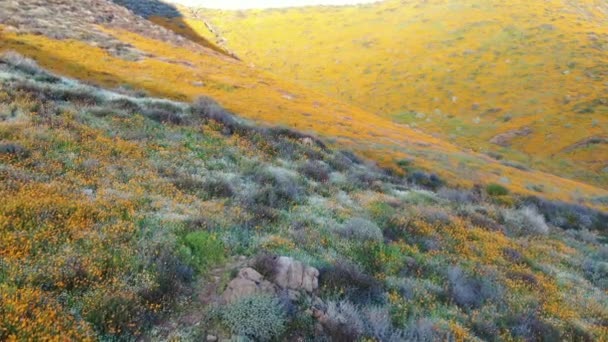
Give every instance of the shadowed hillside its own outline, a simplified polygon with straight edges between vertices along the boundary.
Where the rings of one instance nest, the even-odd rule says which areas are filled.
[[[183,17],[179,10],[174,5],[158,0],[111,0],[115,3],[128,9],[135,14],[153,21],[157,24],[178,34],[202,46],[206,47],[223,54],[230,55],[227,51],[219,47],[203,37],[183,21]]]

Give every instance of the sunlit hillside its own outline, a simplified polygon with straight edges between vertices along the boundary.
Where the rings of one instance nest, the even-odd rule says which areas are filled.
[[[200,28],[185,21],[179,25],[187,32],[180,36],[133,15],[111,2],[96,2],[83,9],[84,13],[62,11],[59,3],[40,11],[32,4],[5,8],[0,50],[14,50],[33,58],[42,65],[58,73],[110,87],[126,86],[147,91],[151,94],[181,100],[191,100],[201,95],[212,96],[232,111],[242,116],[272,124],[280,124],[320,135],[336,146],[352,150],[379,162],[382,166],[391,166],[399,170],[423,169],[437,174],[454,184],[469,186],[475,184],[500,183],[517,193],[539,194],[545,197],[571,201],[583,201],[590,205],[602,205],[601,199],[608,194],[607,190],[544,173],[525,169],[509,161],[500,161],[469,151],[346,103],[294,84],[219,52],[220,48],[210,49],[183,38],[195,34]],[[94,12],[113,12],[111,19],[89,15]],[[55,26],[48,25],[50,18],[61,18]],[[212,40],[198,37],[213,46]],[[13,26],[19,23],[17,31]]]
[[[230,49],[244,60],[281,76],[399,122],[451,141],[461,146],[564,176],[579,179],[605,187],[608,183],[608,101],[606,97],[608,74],[608,6],[605,1],[589,0],[512,1],[472,0],[389,1],[378,4],[344,8],[340,7],[239,11],[195,11],[190,13],[195,28],[197,19],[203,18],[212,24]]]

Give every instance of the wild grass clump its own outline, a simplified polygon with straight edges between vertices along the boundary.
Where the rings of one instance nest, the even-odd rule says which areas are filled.
[[[503,212],[503,219],[507,228],[513,233],[527,235],[545,235],[549,233],[549,226],[547,225],[543,216],[539,214],[536,208],[532,206],[526,206],[518,209],[505,209]]]
[[[221,316],[222,320],[230,329],[233,334],[236,335],[259,341],[269,341],[279,337],[284,331],[286,323],[286,316],[283,308],[278,298],[266,295],[253,295],[255,296],[245,297],[234,303],[221,308]]]
[[[509,190],[505,187],[499,184],[493,183],[487,185],[485,189],[487,194],[492,197],[494,197],[505,196],[509,194]]]
[[[343,224],[337,228],[336,232],[341,236],[348,239],[363,241],[382,241],[383,237],[382,230],[373,222],[369,220],[359,217],[355,217],[350,219]]]

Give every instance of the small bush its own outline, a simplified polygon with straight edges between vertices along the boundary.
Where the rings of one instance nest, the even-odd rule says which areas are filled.
[[[382,241],[383,237],[381,229],[373,222],[363,218],[351,218],[342,225],[337,231],[339,235],[346,238],[355,240],[372,241]]]
[[[109,101],[108,106],[111,108],[123,111],[125,111],[131,114],[136,113],[141,111],[141,107],[135,102],[129,99],[121,98],[120,98]]]
[[[347,301],[342,301],[338,302],[330,301],[327,306],[326,316],[327,320],[323,323],[326,332],[332,341],[356,341],[365,331],[365,324],[358,309],[351,303]]]
[[[372,170],[367,168],[363,169],[355,168],[357,169],[351,169],[347,176],[348,181],[351,186],[355,188],[367,188],[372,187],[375,183],[381,179],[378,174],[377,174]]]
[[[223,261],[225,252],[222,241],[214,234],[204,231],[198,231],[187,234],[183,237],[180,252],[182,259],[199,272],[204,272],[211,266],[220,262]]]
[[[394,341],[415,341],[419,342],[436,341],[449,341],[454,339],[449,329],[441,326],[429,318],[422,318],[412,322],[405,328],[405,330],[394,336]]]
[[[244,126],[238,123],[238,122],[232,114],[227,111],[214,100],[208,97],[199,97],[191,106],[191,110],[194,116],[202,119],[206,121],[210,120],[218,123],[222,125],[226,134],[232,134],[236,132],[245,130]]]
[[[317,161],[308,161],[301,165],[298,169],[299,172],[308,178],[309,178],[321,183],[325,183],[329,181],[330,175],[330,171],[328,167],[324,163]]]
[[[232,186],[227,180],[223,179],[213,179],[209,180],[203,181],[202,188],[207,197],[212,198],[229,198],[234,196],[235,192]]]
[[[451,267],[448,271],[448,278],[450,294],[454,302],[461,307],[468,309],[474,309],[479,307],[489,299],[494,298],[498,295],[496,286],[491,283],[487,278],[480,278],[469,276],[459,267]]]
[[[253,179],[261,187],[249,197],[248,201],[250,205],[265,206],[272,208],[283,209],[297,203],[301,200],[302,191],[295,180],[287,173],[280,170],[272,170],[264,168],[257,168],[250,172]]]
[[[268,129],[267,134],[272,137],[277,138],[284,138],[301,141],[308,139],[316,146],[320,147],[322,149],[327,149],[326,145],[320,140],[314,136],[297,131],[290,128],[284,127],[273,127]]]
[[[277,298],[266,295],[255,295],[250,297],[246,297],[221,309],[221,317],[223,321],[230,329],[233,334],[242,336],[260,341],[268,341],[281,335],[284,331],[286,320],[285,313],[281,304]]]
[[[508,318],[508,322],[511,327],[511,333],[514,337],[528,340],[532,337],[536,337],[543,341],[557,341],[562,339],[558,330],[554,327],[543,320],[536,311],[529,311],[520,314],[516,314]]]
[[[153,108],[151,109],[146,109],[142,110],[142,114],[146,117],[154,121],[161,123],[168,123],[178,125],[184,124],[185,121],[180,112],[174,112],[166,110]]]
[[[504,196],[509,194],[509,190],[505,187],[499,184],[493,183],[486,185],[486,192],[489,196],[493,197]]]
[[[430,174],[420,171],[415,171],[407,177],[408,183],[415,185],[432,190],[436,190],[440,188],[440,187],[444,185],[444,181],[440,177],[435,174]]]
[[[505,224],[509,230],[518,234],[546,235],[549,231],[549,228],[545,221],[544,217],[538,213],[538,211],[533,207],[527,206],[516,210],[507,209],[503,211],[503,217]]]
[[[7,155],[19,157],[25,157],[29,154],[27,149],[21,145],[16,143],[0,143],[0,155]]]
[[[378,341],[384,341],[390,336],[392,331],[391,320],[391,316],[388,308],[384,307],[372,306],[374,307],[367,307],[363,309],[363,314],[364,322],[366,327],[367,335],[368,335],[374,338]]]
[[[583,263],[582,267],[586,277],[594,284],[600,288],[605,290],[608,289],[608,262],[592,259],[594,258],[587,258]]]
[[[338,261],[331,265],[323,268],[320,271],[319,281],[320,287],[332,293],[345,293],[349,298],[355,302],[363,303],[376,300],[382,293],[381,284],[374,278],[364,273],[356,266],[350,262],[342,261]]]
[[[178,295],[184,290],[184,286],[190,283],[194,278],[194,271],[192,267],[188,265],[171,251],[166,249],[162,249],[158,256],[153,261],[156,271],[156,279],[157,287],[142,293],[142,297],[148,301],[154,303],[159,303],[164,299]]]
[[[345,171],[351,168],[356,162],[351,159],[348,154],[340,152],[336,153],[332,156],[332,158],[327,159],[328,164],[334,169],[338,171]]]
[[[114,335],[124,337],[139,335],[146,316],[145,306],[137,298],[134,294],[126,292],[119,292],[117,293],[110,293],[100,294],[101,296],[91,301],[90,306],[86,308],[85,315],[86,320],[91,323],[101,335],[111,336]]]

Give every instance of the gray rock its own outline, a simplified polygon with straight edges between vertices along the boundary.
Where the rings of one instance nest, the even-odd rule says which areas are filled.
[[[289,257],[282,256],[278,258],[276,274],[273,282],[284,289],[299,290],[304,290],[310,294],[318,288],[318,281],[319,271],[315,268],[303,265],[304,264]]]
[[[238,274],[228,285],[228,286],[222,295],[222,300],[227,303],[233,303],[244,297],[246,297],[257,294],[268,294],[272,295],[276,294],[277,290],[276,286],[267,280],[264,280],[262,275],[255,270],[249,267],[240,270]]]

